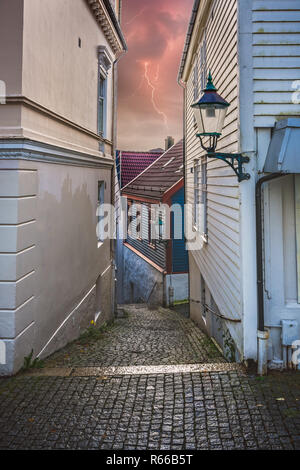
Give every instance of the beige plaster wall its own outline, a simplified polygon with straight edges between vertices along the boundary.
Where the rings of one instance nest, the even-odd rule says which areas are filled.
[[[110,176],[110,169],[96,169],[35,162],[17,161],[0,165],[0,244],[1,248],[0,261],[0,323],[1,337],[6,339],[9,363],[15,372],[22,366],[24,358],[33,348],[35,356],[45,357],[75,338],[95,319],[95,315],[100,312],[99,323],[112,318],[111,288],[112,284],[110,241],[106,240],[100,247],[96,235],[96,215],[98,196],[98,181],[106,181],[105,202],[109,203],[111,195]],[[0,367],[0,375],[11,371]]]

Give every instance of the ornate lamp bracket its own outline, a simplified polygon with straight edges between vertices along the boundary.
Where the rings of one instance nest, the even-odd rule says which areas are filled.
[[[211,158],[216,158],[221,160],[227,163],[233,170],[237,176],[239,182],[250,179],[250,174],[244,172],[243,168],[243,164],[245,163],[249,163],[250,159],[249,157],[244,156],[241,154],[234,154],[214,152],[209,152],[208,151],[207,156]]]

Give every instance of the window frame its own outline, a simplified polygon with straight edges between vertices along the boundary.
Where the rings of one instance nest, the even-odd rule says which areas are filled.
[[[204,32],[202,41],[200,45],[200,51],[199,72],[200,76],[201,88],[202,90],[205,89],[207,81],[207,48],[206,33],[206,29]]]
[[[106,134],[106,129],[107,107],[107,76],[99,68],[98,85],[98,99],[97,114],[98,112],[97,121],[97,129],[98,133],[101,137],[105,138]],[[102,88],[101,86],[102,83]]]
[[[199,159],[195,159],[197,160],[194,160],[193,170],[194,176],[194,189],[193,210],[193,227],[194,231],[199,231],[199,203],[200,199],[199,190]]]
[[[99,228],[101,221],[104,217],[104,214],[100,215],[99,212],[101,205],[105,203],[105,181],[103,180],[99,180],[98,183],[97,198],[98,196],[97,209],[97,227],[96,231],[98,244],[98,247],[102,245],[104,241],[104,237],[101,237],[100,229]]]
[[[194,190],[193,213],[193,227],[194,231],[201,232],[201,236],[204,242],[208,244],[208,222],[207,199],[207,156],[205,155],[198,159],[194,160],[194,165],[193,169],[194,175]]]
[[[194,102],[196,102],[198,100],[199,96],[199,55],[197,54],[195,59],[193,73],[193,92]]]
[[[164,215],[162,210],[159,210],[158,213],[158,239],[160,243],[164,238]]]
[[[202,220],[203,230],[201,235],[205,243],[209,242],[208,241],[208,225],[207,196],[207,157],[206,155],[201,157],[201,188],[200,192],[201,196],[201,202],[203,210],[202,211],[203,217],[202,215]]]

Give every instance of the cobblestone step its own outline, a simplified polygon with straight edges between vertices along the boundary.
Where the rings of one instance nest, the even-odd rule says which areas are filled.
[[[65,368],[61,367],[32,370],[26,373],[26,375],[38,377],[38,376],[65,377],[92,377],[138,375],[176,374],[200,372],[200,373],[238,371],[243,373],[244,369],[242,365],[235,363],[210,363],[202,364],[163,365],[149,366],[137,366],[115,367],[85,367]]]

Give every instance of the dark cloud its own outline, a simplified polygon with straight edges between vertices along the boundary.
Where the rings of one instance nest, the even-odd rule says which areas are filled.
[[[118,144],[119,148],[131,148],[146,149],[161,146],[167,134],[173,135],[177,139],[182,138],[182,90],[177,83],[177,74],[192,6],[193,0],[123,0],[122,26],[128,45],[129,51],[120,62],[119,69],[119,85]],[[166,115],[168,126],[164,125],[164,115]],[[152,101],[152,87],[155,87],[154,96]]]

